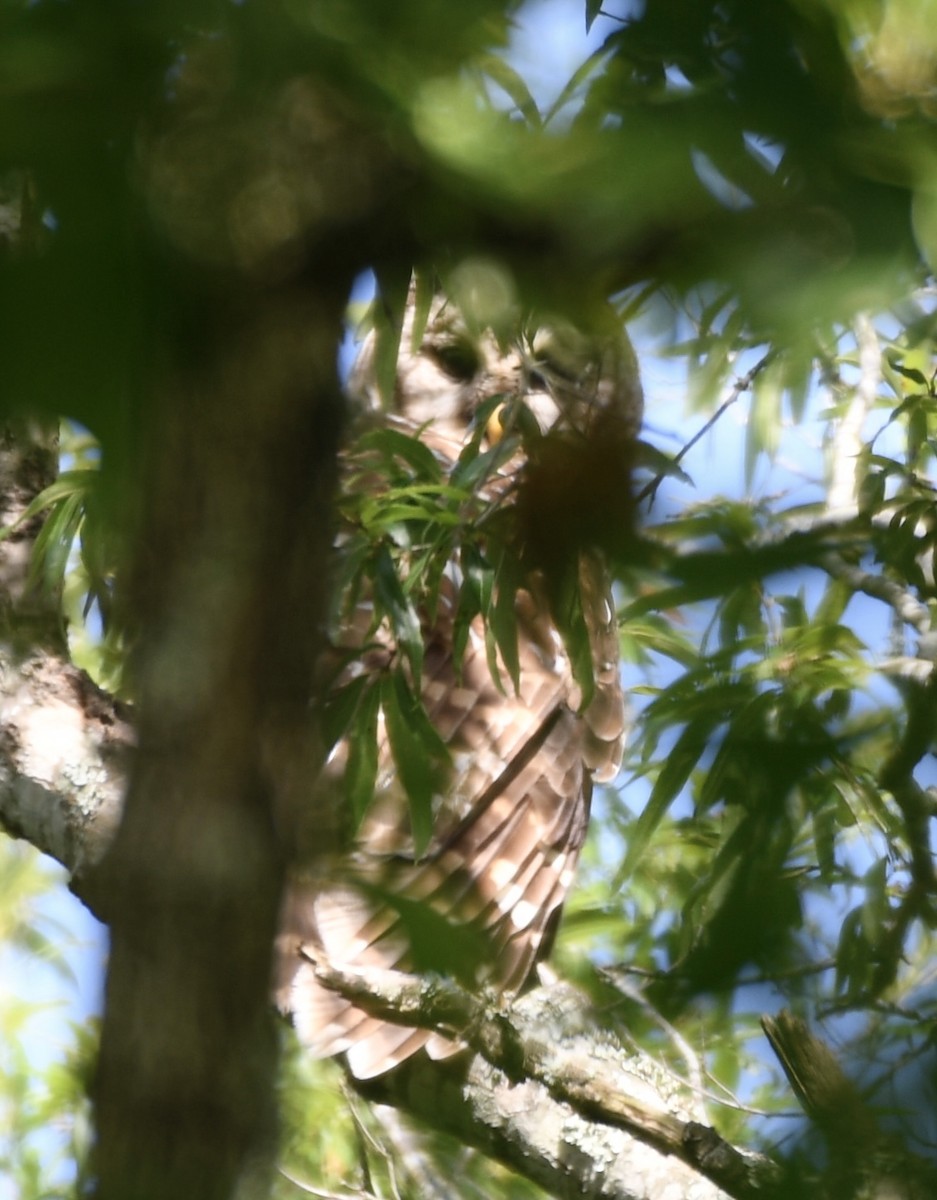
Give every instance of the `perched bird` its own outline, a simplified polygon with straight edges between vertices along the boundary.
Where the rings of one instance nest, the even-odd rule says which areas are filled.
[[[611,780],[619,768],[627,721],[619,674],[617,617],[601,547],[621,547],[630,519],[629,466],[643,406],[631,343],[619,327],[587,335],[560,321],[507,333],[473,325],[442,295],[422,308],[411,290],[390,406],[378,395],[375,337],[366,340],[348,387],[361,416],[345,461],[345,524],[338,537],[339,561],[370,561],[371,578],[348,569],[323,672],[333,697],[344,697],[372,731],[363,743],[339,738],[323,770],[316,799],[318,854],[290,888],[277,945],[276,998],[306,1045],[319,1057],[344,1053],[356,1078],[380,1075],[422,1048],[437,1059],[459,1051],[459,1042],[432,1032],[381,1021],[318,981],[315,964],[448,973],[470,987],[487,985],[509,994],[519,991],[548,947],[586,835],[593,782]],[[374,797],[350,844],[321,850],[339,797],[359,786],[363,772]],[[367,533],[376,498],[400,509],[400,523]],[[418,595],[397,577],[419,561],[432,582]],[[422,814],[411,795],[417,785],[431,796]],[[448,516],[433,524],[433,504]]]

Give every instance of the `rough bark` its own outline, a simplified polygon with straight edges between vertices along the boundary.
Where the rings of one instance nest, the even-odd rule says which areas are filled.
[[[451,983],[374,970],[341,973],[333,967],[317,970],[322,982],[353,997],[362,1008],[386,1019],[446,1031],[462,1040],[468,1052],[459,1060],[435,1064],[423,1057],[374,1080],[354,1084],[369,1099],[400,1108],[533,1178],[552,1195],[641,1200],[662,1196],[667,1186],[698,1197],[770,1196],[780,1180],[769,1160],[735,1149],[702,1121],[685,1085],[653,1059],[602,1030],[585,996],[567,984],[557,983],[536,989],[507,1005],[493,996],[482,1000]]]
[[[32,577],[32,551],[43,521],[40,515],[25,518],[30,505],[57,475],[57,427],[22,419],[0,428],[0,525],[6,532],[0,543],[0,826],[65,864],[75,878],[81,878],[90,864],[99,860],[112,837],[119,817],[132,734],[119,705],[99,690],[86,675],[68,662],[58,594]]]

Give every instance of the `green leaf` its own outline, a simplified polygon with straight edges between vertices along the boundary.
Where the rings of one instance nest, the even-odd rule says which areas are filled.
[[[373,800],[378,762],[377,730],[380,701],[380,688],[372,682],[359,696],[355,723],[349,734],[348,758],[344,776],[345,792],[352,812],[353,828],[357,829]]]
[[[811,814],[814,840],[821,880],[828,886],[834,883],[836,863],[835,856],[835,836],[836,832],[835,817],[832,807],[821,802],[821,806],[815,809]]]
[[[646,851],[651,839],[671,804],[683,788],[707,746],[717,714],[692,721],[684,729],[661,769],[648,801],[638,819],[631,828],[626,855],[616,875],[613,887],[620,887],[627,880]]]
[[[378,429],[370,430],[360,437],[353,448],[353,454],[358,455],[362,452],[373,452],[378,454],[390,463],[397,459],[411,467],[417,480],[429,482],[441,482],[444,477],[439,461],[428,446],[418,438],[391,427],[385,427]]]
[[[746,486],[751,486],[758,457],[763,452],[772,460],[780,442],[782,384],[777,365],[773,362],[757,375],[753,385],[753,397],[746,430],[745,453],[745,474]]]
[[[468,639],[471,623],[478,614],[482,614],[486,622],[490,612],[494,588],[494,570],[474,544],[467,543],[462,546],[460,560],[462,575],[462,583],[459,594],[459,601],[453,628],[453,661],[459,673]]]
[[[70,554],[83,519],[84,493],[74,492],[55,504],[34,543],[29,575],[31,584],[41,579],[46,586],[52,589],[60,587],[66,571]]]
[[[863,878],[865,889],[865,895],[861,908],[861,922],[863,934],[868,943],[874,945],[878,941],[889,914],[889,907],[887,891],[887,861],[881,857],[866,872]]]
[[[321,728],[326,747],[330,750],[347,733],[361,705],[365,690],[373,686],[373,677],[362,673],[343,686],[330,691],[321,711]]]
[[[580,88],[584,84],[604,66],[610,54],[609,48],[605,44],[591,53],[587,58],[573,73],[544,115],[543,123],[548,124],[576,95]],[[587,31],[592,22],[587,15]],[[595,6],[597,14],[601,1]]]
[[[416,271],[413,277],[413,321],[411,333],[411,352],[415,355],[419,350],[425,333],[432,304],[436,291],[433,273],[429,271]]]
[[[645,468],[657,476],[668,478],[674,478],[690,486],[695,486],[692,479],[671,456],[642,440],[635,442],[636,456],[636,466]]]
[[[505,437],[494,446],[479,453],[479,445],[476,437],[464,448],[450,476],[451,485],[469,492],[476,491],[481,483],[488,478],[515,453],[519,446],[519,440],[514,434]],[[475,418],[480,422],[479,434],[484,427],[485,411],[491,412],[504,397],[500,394],[491,398],[491,402],[480,408]]]
[[[871,948],[862,930],[862,916],[861,909],[857,908],[848,913],[842,923],[836,954],[835,983],[835,992],[851,997],[861,993],[868,978],[871,961]]]
[[[912,381],[925,388],[928,386],[928,381],[925,375],[917,368],[905,366],[895,354],[892,353],[887,356],[888,363],[892,369],[904,377]]]
[[[388,739],[400,781],[408,799],[415,854],[420,857],[429,843],[433,828],[433,798],[444,791],[449,754],[427,717],[421,702],[414,695],[402,672],[396,671],[382,678],[381,699]]]
[[[384,266],[377,271],[378,293],[374,301],[374,325],[375,341],[374,368],[378,391],[385,407],[391,409],[394,404],[400,343],[410,279],[410,270]]]
[[[784,363],[784,385],[787,395],[791,413],[795,421],[799,423],[803,421],[810,396],[813,377],[813,355],[802,350]]]
[[[578,565],[565,570],[558,584],[551,588],[551,606],[568,655],[573,676],[581,691],[580,711],[584,710],[592,701],[594,690],[594,668],[591,641],[583,610]]]
[[[382,544],[376,552],[373,578],[376,602],[389,618],[396,641],[408,658],[414,678],[419,679],[422,674],[424,646],[421,624],[415,609],[403,590],[399,580],[393,559],[387,546]]]
[[[648,650],[668,657],[688,668],[698,666],[698,653],[690,640],[669,621],[656,614],[650,614],[642,618],[636,618],[623,625],[621,635],[623,658],[632,659],[637,657],[633,650]],[[634,648],[630,654],[630,643],[634,643]]]
[[[0,541],[9,537],[14,530],[44,511],[67,501],[78,501],[79,505],[85,502],[92,488],[100,477],[97,468],[81,468],[73,470],[61,472],[49,486],[36,495],[18,519],[13,525],[0,528]]]
[[[501,659],[517,692],[520,685],[520,671],[517,622],[515,602],[520,581],[516,561],[508,550],[500,556],[495,568],[495,577],[498,582],[494,602],[489,611],[488,626],[500,653]],[[491,674],[500,687],[500,675],[495,668]]]
[[[455,979],[467,987],[478,986],[480,969],[491,957],[490,943],[481,930],[464,922],[451,921],[446,915],[444,897],[434,892],[432,905],[424,898],[412,900],[400,889],[370,885],[366,890],[379,903],[397,914],[408,947],[407,968],[421,974],[437,974]]]
[[[530,126],[539,130],[542,124],[540,113],[527,85],[520,75],[504,60],[495,55],[483,55],[480,60],[480,67],[513,101]]]

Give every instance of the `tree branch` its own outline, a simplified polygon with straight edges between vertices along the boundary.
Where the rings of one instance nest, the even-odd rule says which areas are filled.
[[[474,996],[449,981],[423,979],[393,971],[342,970],[333,965],[317,967],[317,978],[377,1017],[457,1035],[476,1055],[468,1061],[434,1064],[421,1059],[375,1081],[354,1084],[368,1098],[403,1107],[436,1128],[449,1131],[532,1178],[554,1194],[625,1198],[659,1195],[660,1179],[692,1181],[700,1196],[767,1197],[776,1179],[776,1169],[768,1160],[731,1147],[715,1130],[692,1119],[691,1109],[680,1101],[678,1080],[637,1049],[627,1050],[596,1028],[585,997],[567,984],[538,989],[507,1005]],[[557,1127],[568,1142],[568,1154],[557,1153]],[[461,1104],[453,1105],[451,1093],[456,1084],[461,1090]],[[635,1180],[650,1181],[658,1181],[646,1191]]]
[[[776,1018],[762,1017],[762,1028],[802,1107],[821,1132],[829,1148],[830,1159],[826,1174],[827,1194],[839,1197],[865,1196],[888,1197],[898,1200],[924,1200],[937,1192],[937,1171],[932,1163],[912,1153],[898,1139],[884,1135],[873,1110],[843,1070],[830,1047],[810,1031],[805,1022],[783,1009]]]
[[[23,838],[64,865],[80,885],[90,867],[99,861],[111,839],[119,818],[133,736],[124,709],[68,661],[57,593],[34,582],[31,567],[33,546],[42,526],[41,516],[23,520],[29,505],[57,475],[57,425],[25,420],[0,427],[0,622],[0,826],[13,836]]]
[[[25,660],[0,654],[0,824],[11,836],[22,838],[60,862],[71,873],[76,892],[96,911],[99,903],[83,888],[89,869],[100,861],[119,823],[127,772],[135,738],[121,706],[95,686],[85,674],[52,652],[38,651]]]

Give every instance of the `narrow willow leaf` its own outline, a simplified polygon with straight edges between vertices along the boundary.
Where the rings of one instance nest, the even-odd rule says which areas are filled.
[[[836,831],[833,811],[831,807],[821,803],[821,807],[813,807],[812,815],[813,837],[821,880],[829,887],[834,883],[836,866],[835,853],[835,839]]]
[[[861,925],[864,936],[870,944],[875,944],[879,939],[889,913],[889,905],[887,891],[887,861],[881,857],[866,872],[863,878],[865,889],[865,896],[861,906]]]
[[[699,657],[696,649],[688,638],[668,621],[654,614],[650,614],[644,618],[622,623],[622,656],[628,658],[628,642],[634,642],[643,648],[672,659],[688,669],[698,666]]]
[[[581,691],[580,709],[585,709],[591,702],[594,691],[594,669],[591,642],[583,611],[578,567],[566,570],[551,599],[554,615],[568,655],[573,676]]]
[[[445,785],[445,767],[448,760],[446,749],[430,723],[420,702],[413,694],[402,672],[397,671],[383,679],[381,689],[382,705],[389,743],[399,778],[408,799],[415,854],[419,857],[429,844],[433,826],[433,798]]]
[[[422,629],[416,611],[404,592],[397,574],[393,559],[387,546],[382,544],[375,555],[374,580],[375,599],[389,618],[396,640],[408,659],[415,679],[421,678],[424,650]]]
[[[600,73],[610,55],[609,46],[603,45],[591,53],[587,58],[573,73],[560,92],[544,114],[543,123],[548,124],[569,102],[575,98],[580,89],[592,76]],[[587,15],[587,26],[592,24]],[[596,5],[597,12],[600,5]]]
[[[772,363],[759,373],[753,385],[753,397],[746,430],[745,453],[745,474],[746,486],[750,487],[753,479],[755,465],[760,454],[765,453],[771,460],[776,454],[780,438],[782,385],[776,364]]]
[[[361,674],[348,683],[331,691],[321,709],[321,731],[326,747],[330,749],[348,732],[366,690],[372,688],[373,680],[369,675]]]
[[[501,555],[495,572],[498,583],[494,604],[490,608],[488,625],[494,638],[503,663],[517,692],[520,685],[520,671],[517,622],[515,603],[518,587],[518,574],[515,563],[508,552]]]
[[[927,387],[928,381],[925,375],[917,368],[904,365],[897,355],[892,353],[887,356],[887,360],[891,368],[906,378],[924,387]]]
[[[650,444],[643,441],[637,441],[635,445],[636,453],[636,466],[645,468],[658,476],[674,478],[690,486],[695,486],[692,479],[671,456],[666,454]]]
[[[842,925],[836,953],[835,988],[838,993],[848,997],[860,994],[864,989],[869,972],[870,958],[870,947],[862,929],[862,910],[857,908],[848,913]]]
[[[708,743],[713,725],[713,719],[700,719],[686,726],[666,760],[655,783],[648,801],[630,833],[626,855],[612,885],[619,888],[630,876],[635,866],[645,852],[655,831],[694,770]]]
[[[377,732],[380,703],[380,688],[373,684],[362,692],[357,708],[356,719],[349,733],[348,756],[344,779],[346,796],[350,806],[355,830],[359,826],[371,803],[374,794],[378,760]]]
[[[375,343],[374,366],[378,390],[385,408],[393,407],[396,388],[396,372],[402,329],[411,271],[385,267],[377,271],[378,294],[374,301],[374,319]]]
[[[813,381],[813,354],[802,349],[794,353],[784,364],[784,385],[791,413],[796,422],[801,423],[805,415]]]
[[[412,900],[398,890],[377,885],[367,887],[367,891],[379,905],[395,912],[406,939],[411,970],[419,974],[431,973],[446,976],[470,988],[477,984],[479,966],[490,958],[490,945],[483,932],[474,926],[450,920],[444,911],[439,911],[424,899]]]
[[[602,8],[602,0],[586,0],[586,32],[589,33],[592,25],[600,13]]]
[[[54,589],[61,586],[73,546],[82,524],[84,509],[84,493],[74,491],[63,500],[54,504],[34,543],[29,573],[29,581],[32,586],[41,581],[46,587]]]
[[[18,519],[13,525],[0,528],[0,541],[5,539],[20,526],[54,505],[76,498],[82,503],[86,501],[91,489],[99,478],[98,468],[81,468],[62,472],[51,484],[36,495]]]
[[[392,427],[386,427],[369,431],[360,437],[354,446],[353,453],[357,455],[362,451],[374,451],[389,461],[398,458],[411,467],[415,473],[418,480],[429,482],[442,482],[443,472],[438,460],[429,447],[417,438]]]
[[[413,323],[411,333],[411,352],[415,354],[419,351],[425,333],[432,304],[435,294],[435,280],[431,271],[415,271],[413,278]]]
[[[532,95],[525,81],[505,60],[495,55],[484,55],[480,62],[480,68],[487,75],[513,100],[517,108],[531,127],[540,128],[542,121],[539,111]]]
[[[479,613],[486,619],[490,611],[494,584],[494,572],[477,547],[469,543],[462,546],[460,560],[462,580],[453,631],[453,660],[456,670],[460,671],[469,635],[471,623]]]

